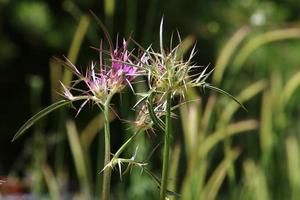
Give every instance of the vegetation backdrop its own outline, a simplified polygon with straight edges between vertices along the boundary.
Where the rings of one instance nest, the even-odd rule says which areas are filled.
[[[174,119],[174,131],[172,139],[171,152],[169,189],[180,194],[183,199],[297,199],[300,194],[300,88],[300,2],[296,0],[228,0],[224,1],[166,0],[149,0],[145,1],[131,0],[120,1],[116,0],[72,0],[56,1],[34,0],[0,0],[0,85],[1,89],[0,128],[0,195],[32,194],[39,196],[49,196],[53,199],[78,198],[91,194],[95,197],[99,196],[99,172],[103,167],[103,138],[101,121],[103,117],[97,108],[88,105],[75,119],[76,110],[70,108],[62,109],[53,113],[35,125],[23,137],[12,143],[10,142],[19,127],[31,116],[38,111],[61,98],[58,94],[60,90],[59,82],[63,77],[67,80],[65,68],[53,60],[53,55],[60,58],[64,55],[83,69],[89,64],[90,60],[98,60],[98,55],[90,46],[97,47],[104,34],[90,14],[90,9],[104,22],[113,39],[131,36],[140,44],[145,47],[152,45],[154,49],[159,49],[159,22],[164,15],[164,36],[167,47],[172,33],[178,30],[184,43],[183,53],[190,52],[193,43],[197,42],[197,52],[194,61],[215,70],[208,82],[227,91],[239,99],[247,108],[247,113],[230,99],[208,90],[189,90],[187,99],[200,99],[182,106],[174,112],[179,116]],[[157,187],[149,177],[138,169],[134,169],[120,180],[117,170],[113,171],[111,194],[113,199],[157,199],[159,193]],[[112,152],[116,151],[120,146],[132,133],[123,119],[134,120],[135,114],[131,109],[136,100],[129,89],[121,94],[121,100],[113,99],[114,107],[120,118],[111,117]],[[161,172],[162,135],[147,133],[138,136],[132,145],[126,151],[125,155],[130,156],[137,149],[137,158],[148,162],[148,168],[159,177]],[[179,197],[170,196],[173,200]]]

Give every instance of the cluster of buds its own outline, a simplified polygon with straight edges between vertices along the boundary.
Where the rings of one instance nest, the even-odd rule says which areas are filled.
[[[133,130],[136,132],[149,131],[150,129],[153,133],[154,132],[153,129],[154,122],[151,116],[151,115],[155,115],[156,119],[160,120],[160,119],[164,114],[165,113],[164,108],[163,108],[159,105],[154,108],[149,108],[149,106],[151,107],[154,105],[149,105],[150,102],[145,101],[141,103],[141,104],[137,110],[137,116],[135,121],[133,124]],[[163,123],[161,120],[160,122],[163,124]],[[161,128],[163,127],[158,127]]]
[[[197,65],[191,61],[195,54],[195,45],[191,52],[188,59],[184,60],[181,51],[182,43],[179,35],[179,44],[171,48],[168,53],[163,47],[162,40],[162,23],[161,26],[161,33],[160,38],[161,42],[160,47],[160,52],[155,52],[152,48],[148,52],[150,64],[148,70],[148,78],[149,86],[155,93],[160,94],[163,98],[168,93],[170,93],[172,97],[179,96],[185,99],[185,95],[188,89],[194,87],[202,87],[206,84],[205,81],[212,71],[206,74],[207,67],[203,69],[203,66]]]
[[[166,114],[167,102],[167,94],[171,95],[171,100],[176,96],[180,96],[180,101],[185,102],[186,93],[189,88],[198,87],[204,88],[205,87],[211,87],[206,83],[206,79],[208,78],[212,71],[206,73],[208,67],[199,66],[191,61],[195,54],[195,45],[193,48],[187,60],[184,60],[181,49],[182,47],[182,42],[178,34],[179,42],[175,47],[171,47],[169,51],[166,51],[163,47],[163,39],[162,32],[163,20],[160,27],[160,51],[158,52],[149,47],[145,52],[147,59],[144,63],[146,72],[147,74],[149,91],[142,94],[142,99],[140,108],[135,126],[139,129],[143,130],[152,126],[155,119],[163,128],[163,121],[159,119]],[[171,45],[173,42],[171,39]]]

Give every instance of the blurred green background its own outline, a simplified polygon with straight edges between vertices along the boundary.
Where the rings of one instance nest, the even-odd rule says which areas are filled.
[[[187,52],[193,43],[197,42],[197,52],[194,61],[204,66],[209,65],[215,69],[210,81],[214,85],[231,93],[244,103],[249,112],[245,112],[229,99],[209,91],[188,91],[188,98],[201,100],[182,106],[177,112],[176,127],[173,136],[169,189],[180,193],[182,199],[298,199],[300,195],[300,88],[300,4],[299,0],[223,0],[184,1],[176,0],[106,0],[102,1],[90,0],[59,1],[25,0],[0,0],[0,85],[1,89],[0,128],[0,179],[6,182],[0,185],[0,195],[15,194],[32,194],[36,196],[49,196],[53,199],[79,198],[84,199],[99,195],[99,172],[102,168],[103,152],[102,115],[95,107],[87,106],[78,117],[74,119],[77,110],[65,108],[54,113],[28,131],[26,135],[12,144],[10,141],[17,130],[27,119],[42,108],[59,99],[59,80],[68,81],[70,76],[63,67],[53,61],[52,57],[64,55],[83,69],[93,60],[98,60],[98,55],[90,46],[98,46],[103,33],[95,21],[90,15],[90,9],[104,22],[113,39],[118,34],[122,37],[132,36],[137,42],[146,47],[153,43],[154,49],[158,47],[159,26],[160,20],[164,16],[164,32],[166,47],[173,31],[179,30]],[[117,199],[158,199],[158,190],[149,177],[137,169],[126,175],[120,181],[117,169],[113,174],[112,198]],[[161,134],[141,134],[124,156],[130,157],[138,146],[137,156],[141,160],[148,159],[149,167],[159,178],[161,170],[161,145],[155,148],[161,142]],[[121,95],[122,103],[118,98],[114,99],[114,108],[121,118],[133,120],[135,115],[131,108],[136,101],[129,89]],[[127,124],[118,119],[112,119],[112,149],[114,153],[131,133]]]

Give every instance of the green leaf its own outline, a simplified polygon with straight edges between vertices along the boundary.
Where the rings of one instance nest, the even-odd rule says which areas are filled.
[[[161,184],[161,183],[159,179],[160,178],[157,178],[155,174],[153,174],[150,170],[145,167],[142,167],[143,171],[154,181],[158,188],[160,188]],[[181,195],[175,192],[168,190],[166,191],[167,195],[171,196],[180,197]]]
[[[164,127],[165,127],[164,123],[157,117],[153,108],[153,104],[152,100],[153,96],[153,91],[149,96],[147,100],[147,106],[149,113],[151,119],[156,126],[159,127],[160,130],[163,131],[164,131]]]
[[[210,85],[206,83],[206,84],[203,85],[203,88],[208,88],[212,90],[216,91],[222,94],[231,98],[232,99],[241,106],[244,110],[248,112],[248,111],[242,103],[237,99],[233,96],[227,92],[223,90],[216,87]]]
[[[14,136],[12,140],[12,142],[19,138],[25,131],[31,127],[31,126],[42,118],[44,117],[51,112],[59,108],[69,104],[73,102],[69,100],[61,100],[47,107],[36,114],[27,121],[25,123],[17,132]]]

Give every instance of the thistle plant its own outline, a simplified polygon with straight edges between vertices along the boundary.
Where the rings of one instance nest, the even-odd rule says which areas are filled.
[[[118,38],[115,48],[109,35],[101,21],[92,13],[103,30],[109,45],[109,50],[104,50],[101,41],[99,48],[95,48],[99,53],[99,59],[98,64],[92,61],[83,74],[71,61],[65,58],[64,65],[70,69],[77,78],[72,82],[71,86],[67,86],[61,83],[63,92],[62,95],[64,99],[49,106],[38,113],[28,120],[17,132],[13,139],[13,141],[19,137],[37,121],[51,112],[61,107],[71,104],[76,101],[83,101],[77,111],[76,116],[89,101],[98,107],[102,112],[104,116],[104,128],[105,146],[103,175],[102,194],[102,200],[109,200],[110,189],[111,171],[118,165],[121,177],[127,170],[122,174],[122,164],[128,164],[128,169],[132,166],[136,166],[141,168],[156,182],[160,189],[160,199],[165,200],[166,194],[171,192],[167,190],[170,147],[170,139],[172,132],[172,125],[173,111],[185,102],[185,98],[187,90],[194,87],[207,88],[217,91],[230,97],[234,100],[239,103],[233,96],[222,90],[210,85],[206,81],[212,71],[207,72],[208,68],[196,65],[192,60],[195,54],[195,45],[186,61],[180,53],[181,43],[180,37],[178,33],[179,43],[176,47],[172,47],[172,38],[169,52],[163,48],[163,19],[160,25],[160,51],[156,52],[152,47],[145,49],[136,43],[142,52],[141,56],[132,55],[134,51],[128,51],[129,40],[123,40],[122,45],[118,46]],[[149,91],[137,94],[143,97],[136,103],[135,107],[139,107],[139,111],[136,122],[134,124],[135,133],[129,138],[111,158],[109,114],[111,107],[111,99],[115,94],[120,92],[127,86],[133,89],[132,84],[134,79],[139,76],[145,76],[149,87]],[[146,163],[135,160],[137,151],[131,158],[120,158],[121,154],[140,132],[150,129],[155,132],[155,126],[164,133],[163,165],[162,170],[161,180],[155,177],[146,167]],[[84,83],[86,89],[78,88],[79,83]],[[180,96],[180,101],[176,102],[175,96]]]
[[[100,57],[98,71],[95,62],[91,63],[86,72],[85,76],[80,73],[76,67],[69,61],[67,61],[73,72],[73,73],[77,75],[79,79],[73,83],[72,87],[68,88],[63,85],[64,93],[64,97],[70,100],[70,101],[74,99],[74,97],[71,92],[73,90],[82,92],[82,97],[86,96],[86,100],[82,104],[78,110],[78,113],[86,103],[91,100],[100,108],[104,116],[105,151],[105,155],[104,166],[111,162],[110,161],[111,150],[110,149],[110,138],[109,115],[110,103],[113,96],[117,93],[123,90],[127,85],[131,85],[131,81],[137,76],[142,74],[141,70],[137,67],[139,64],[134,62],[131,58],[128,49],[128,41],[123,40],[123,46],[119,48],[118,47],[114,49],[110,48],[110,66],[103,65],[102,54],[103,50],[101,44],[99,49]],[[103,178],[102,199],[109,199],[110,185],[111,169],[106,167],[103,171]],[[89,90],[83,90],[83,91],[76,89],[76,85],[82,81],[85,83]]]
[[[179,195],[174,192],[169,191],[167,188],[169,161],[170,138],[172,133],[172,125],[173,111],[181,105],[185,103],[185,97],[188,89],[195,87],[206,88],[214,90],[230,97],[242,106],[233,96],[226,92],[207,83],[206,80],[212,72],[212,70],[208,72],[208,67],[198,66],[192,60],[195,54],[195,45],[186,61],[185,61],[180,53],[180,50],[182,43],[178,34],[179,41],[179,45],[170,48],[168,53],[163,47],[163,19],[160,26],[160,51],[156,52],[153,48],[144,49],[140,45],[140,49],[143,49],[144,53],[141,59],[142,63],[141,68],[146,71],[147,81],[149,87],[149,91],[142,93],[138,93],[141,97],[134,107],[139,107],[137,118],[134,124],[135,133],[128,139],[114,155],[110,163],[104,167],[114,169],[117,165],[121,176],[129,170],[122,171],[122,164],[128,164],[128,170],[130,166],[136,166],[142,168],[157,184],[160,189],[160,199],[165,200],[166,194]],[[164,133],[163,167],[161,179],[156,178],[146,167],[147,163],[135,161],[136,151],[130,159],[126,158],[119,158],[121,154],[140,132],[149,130],[154,131],[156,130],[156,128]],[[177,96],[181,97],[179,102],[175,102],[175,97]]]
[[[158,53],[151,48],[145,51],[148,58],[146,64],[148,83],[150,90],[145,94],[143,96],[147,103],[148,113],[154,125],[164,132],[163,166],[162,171],[160,189],[160,199],[165,200],[167,191],[167,186],[169,165],[170,139],[172,132],[172,111],[177,108],[185,102],[186,91],[190,88],[197,87],[205,89],[206,88],[214,90],[230,97],[238,103],[244,108],[239,102],[238,100],[228,93],[205,82],[213,70],[208,72],[208,67],[199,66],[191,60],[195,54],[195,45],[193,48],[187,60],[184,60],[180,50],[182,42],[178,33],[179,44],[172,48],[172,38],[169,52],[163,48],[163,19],[160,25],[160,50]],[[177,96],[181,97],[179,102],[175,102],[175,97]],[[164,121],[160,118],[164,115]]]
[[[29,128],[40,119],[58,108],[71,104],[76,101],[83,101],[77,111],[77,115],[88,102],[91,102],[101,110],[104,116],[104,127],[105,147],[104,164],[105,166],[109,164],[111,154],[109,116],[109,112],[111,105],[111,100],[114,95],[122,91],[128,85],[132,88],[131,84],[136,77],[144,74],[141,67],[142,65],[141,61],[143,57],[139,59],[128,50],[128,46],[129,40],[124,39],[122,44],[119,48],[118,41],[115,48],[112,44],[112,41],[102,22],[95,16],[104,32],[109,45],[109,51],[102,49],[102,40],[99,48],[95,48],[99,53],[99,58],[98,65],[94,61],[89,65],[84,73],[80,72],[78,68],[67,58],[62,63],[78,78],[72,82],[70,88],[61,83],[63,92],[62,95],[64,99],[49,106],[38,113],[28,120],[16,133],[12,141],[16,140],[19,137]],[[103,168],[102,200],[109,200],[111,173],[111,168]],[[87,89],[82,89],[76,86],[83,81]],[[59,58],[58,62],[62,62]]]

